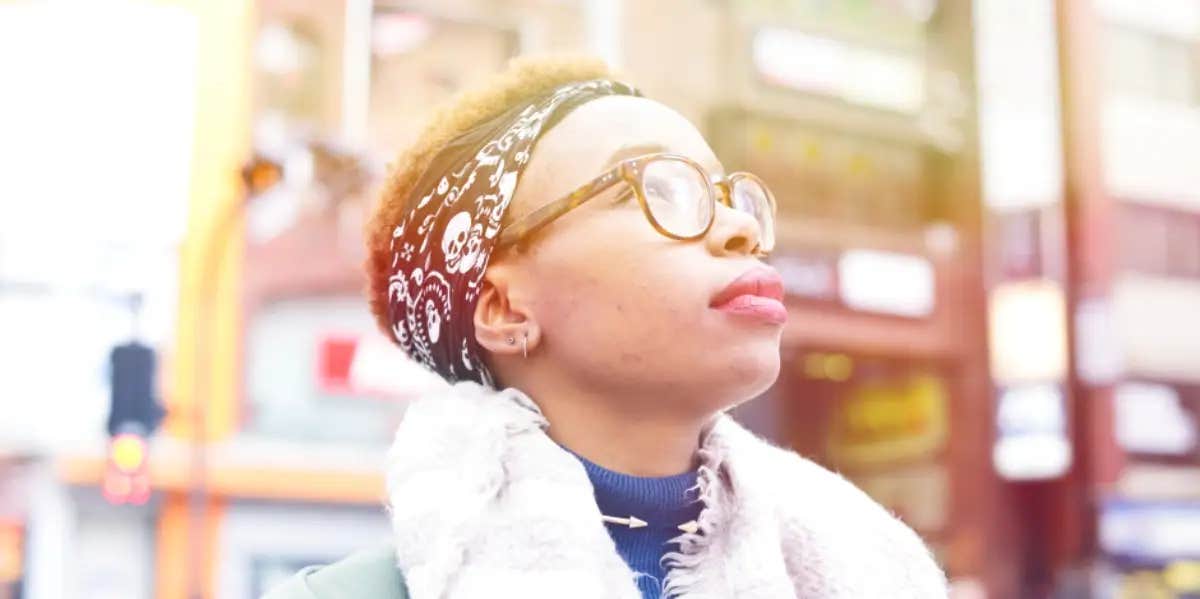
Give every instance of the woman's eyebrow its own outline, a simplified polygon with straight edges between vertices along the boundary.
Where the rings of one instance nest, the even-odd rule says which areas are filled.
[[[641,156],[648,154],[660,153],[664,153],[669,151],[667,147],[658,143],[648,142],[644,143],[631,144],[623,146],[613,153],[606,162],[604,168],[610,168],[620,161]],[[719,161],[705,166],[708,171],[719,178],[723,178],[726,174],[725,170]]]
[[[620,161],[648,154],[666,152],[667,148],[661,144],[655,143],[638,143],[623,146],[615,151],[608,159],[605,164],[605,168],[611,167]]]

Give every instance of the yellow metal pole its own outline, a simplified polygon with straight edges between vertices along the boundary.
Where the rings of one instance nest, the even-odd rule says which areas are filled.
[[[239,169],[249,155],[251,126],[251,45],[254,26],[253,0],[159,0],[163,4],[181,6],[195,15],[197,28],[196,94],[187,229],[181,253],[178,315],[165,432],[197,443],[197,453],[203,456],[203,445],[236,432],[238,395],[237,368],[243,250],[241,220],[228,218],[243,200]],[[213,596],[220,512],[204,490],[205,463],[202,459],[194,462],[191,495],[170,493],[164,505],[171,507],[159,520],[159,538],[174,540],[159,547],[157,596],[172,599],[196,599]]]
[[[240,296],[243,248],[242,243],[225,243],[215,281],[203,282],[206,258],[215,249],[207,246],[217,237],[212,234],[233,204],[243,201],[239,172],[250,151],[250,47],[253,28],[253,12],[250,0],[176,0],[194,12],[198,19],[197,95],[187,231],[181,257],[178,320],[169,403],[170,413],[164,425],[166,433],[186,438],[194,437],[192,411],[197,402],[193,389],[200,388],[207,400],[207,440],[220,439],[233,433],[237,420],[237,356],[239,352]],[[197,336],[200,326],[210,338],[208,356],[197,355]],[[200,291],[206,287],[216,290],[212,298],[200,297]],[[241,239],[240,222],[231,233],[231,239]],[[205,323],[197,320],[201,312],[207,316]],[[213,302],[206,310],[201,302]]]

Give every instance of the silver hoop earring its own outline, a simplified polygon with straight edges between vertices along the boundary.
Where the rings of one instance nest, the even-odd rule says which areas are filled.
[[[514,338],[510,336],[511,337],[507,337],[506,342],[510,345],[511,345],[515,344],[515,340]]]
[[[528,356],[527,352],[528,348],[528,336],[529,335],[525,334],[523,340],[523,358],[527,358]]]

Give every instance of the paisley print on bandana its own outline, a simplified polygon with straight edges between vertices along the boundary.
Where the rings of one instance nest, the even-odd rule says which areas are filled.
[[[566,114],[589,100],[609,95],[641,95],[633,86],[603,79],[566,84],[532,102],[512,109],[468,131],[448,143],[432,161],[409,197],[410,209],[394,228],[390,248],[392,255],[388,307],[393,339],[407,354],[451,383],[468,379],[494,388],[494,379],[485,364],[474,334],[473,318],[482,280],[505,213],[536,140]]]

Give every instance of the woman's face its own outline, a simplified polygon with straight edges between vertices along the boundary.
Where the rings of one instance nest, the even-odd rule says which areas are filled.
[[[525,252],[496,255],[488,269],[506,268],[508,300],[536,324],[537,337],[529,352],[567,372],[576,384],[639,398],[657,397],[664,409],[680,410],[679,401],[696,410],[714,411],[753,397],[772,385],[778,374],[782,322],[758,310],[717,309],[712,306],[715,297],[735,280],[753,269],[772,276],[775,272],[752,255],[761,234],[753,217],[718,203],[714,223],[705,237],[690,241],[675,240],[658,233],[642,213],[640,205],[623,182],[559,218],[538,233]],[[662,151],[688,156],[716,176],[726,172],[698,130],[679,113],[646,98],[611,96],[592,101],[574,110],[538,140],[505,218],[509,223],[563,196],[602,173],[621,159]],[[765,285],[758,293],[774,296],[773,285]]]

